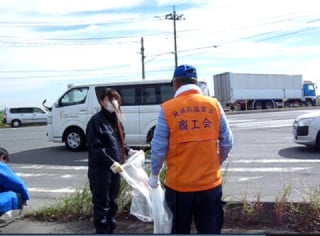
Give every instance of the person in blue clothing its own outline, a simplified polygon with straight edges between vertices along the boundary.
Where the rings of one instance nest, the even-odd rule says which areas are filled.
[[[121,99],[120,95],[116,90],[107,88],[102,90],[99,95],[99,101],[101,106],[101,110],[91,117],[87,125],[86,131],[88,154],[88,176],[90,189],[92,194],[93,210],[93,223],[97,234],[112,234],[116,228],[117,224],[115,217],[118,210],[118,205],[117,200],[120,188],[120,178],[121,164],[125,162],[126,157],[132,157],[137,151],[130,148],[124,143],[125,135],[123,126],[119,118],[121,110],[120,111]]]
[[[9,154],[4,148],[0,148],[0,215],[1,215],[11,210],[15,210],[20,209],[25,205],[27,205],[29,198],[30,200],[30,195],[27,186],[23,180],[9,167],[7,163],[9,160]]]

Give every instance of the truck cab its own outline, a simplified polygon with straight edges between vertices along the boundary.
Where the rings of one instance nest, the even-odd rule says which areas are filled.
[[[316,104],[316,86],[313,82],[309,81],[304,81],[303,86],[303,95],[305,99],[305,103],[309,105],[315,106]]]

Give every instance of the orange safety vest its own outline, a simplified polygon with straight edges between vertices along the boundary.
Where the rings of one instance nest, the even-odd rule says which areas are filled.
[[[220,163],[218,153],[218,146],[220,119],[221,115],[218,101],[214,98],[202,95],[197,90],[189,90],[162,104],[170,134],[169,148],[166,160],[167,164],[166,185],[174,190],[184,192],[190,192],[206,190],[213,188],[222,184],[222,179],[220,171]]]

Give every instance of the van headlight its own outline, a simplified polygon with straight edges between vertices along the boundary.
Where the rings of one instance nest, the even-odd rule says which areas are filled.
[[[309,126],[314,119],[315,118],[301,118],[303,119],[299,119],[297,122],[297,126]]]

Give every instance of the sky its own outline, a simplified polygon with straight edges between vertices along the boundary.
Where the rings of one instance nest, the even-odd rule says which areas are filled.
[[[305,80],[311,80],[320,86],[320,4],[318,0],[185,0],[178,1],[166,0],[122,0],[116,1],[96,0],[0,0],[0,110],[9,106],[42,106],[42,102],[45,98],[49,107],[66,91],[68,84],[79,84],[126,80],[142,80],[142,56],[141,49],[143,40],[144,54],[145,80],[154,79],[171,79],[175,68],[174,29],[174,22],[170,16],[175,11],[177,20],[175,21],[177,53],[177,63],[194,65],[197,69],[198,77],[206,80],[213,96],[213,75],[227,72],[242,73],[301,74]]]

